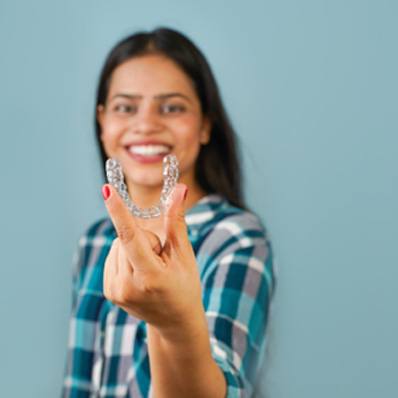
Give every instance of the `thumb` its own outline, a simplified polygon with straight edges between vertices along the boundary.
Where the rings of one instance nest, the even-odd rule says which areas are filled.
[[[166,240],[172,244],[172,245],[185,244],[189,241],[185,219],[185,202],[188,191],[186,184],[178,183],[174,188],[169,199],[169,203],[166,210],[164,219],[165,223]]]

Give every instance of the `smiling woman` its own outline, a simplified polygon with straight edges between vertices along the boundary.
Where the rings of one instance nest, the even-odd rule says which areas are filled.
[[[101,139],[106,153],[110,156],[118,158],[126,175],[129,191],[141,202],[152,204],[154,188],[159,187],[162,180],[162,158],[172,152],[179,160],[181,180],[190,187],[190,194],[194,201],[203,196],[204,192],[195,180],[195,163],[201,145],[209,142],[210,122],[202,113],[199,99],[189,78],[174,61],[161,54],[148,54],[132,58],[120,65],[113,71],[108,96],[104,104],[98,104],[98,118],[101,128]]]
[[[269,308],[275,285],[272,248],[266,229],[256,215],[246,209],[241,189],[241,178],[235,134],[224,109],[214,77],[204,56],[188,38],[174,30],[161,28],[150,32],[139,32],[120,41],[110,52],[101,73],[95,110],[96,135],[103,171],[106,159],[112,157],[122,166],[129,195],[141,207],[150,207],[158,202],[163,185],[162,164],[166,155],[174,155],[179,162],[180,179],[172,193],[165,213],[154,219],[135,218],[112,185],[103,185],[103,193],[108,216],[91,224],[80,239],[74,263],[74,284],[68,353],[62,397],[226,397],[250,397],[253,393],[264,352]]]

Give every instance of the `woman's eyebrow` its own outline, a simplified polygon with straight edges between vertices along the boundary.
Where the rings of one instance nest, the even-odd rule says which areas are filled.
[[[192,100],[187,96],[181,93],[177,92],[170,92],[172,93],[168,93],[160,94],[153,97],[156,99],[167,99],[171,97],[180,97],[187,100],[188,102],[192,102]]]
[[[111,101],[116,98],[119,97],[130,99],[142,99],[142,95],[132,94],[123,93],[119,93],[114,95],[110,98],[110,102]]]
[[[162,100],[167,99],[173,97],[180,97],[188,101],[188,102],[192,102],[192,100],[187,96],[181,93],[177,92],[173,92],[169,93],[165,93],[156,95],[153,97],[156,99]],[[120,97],[134,100],[137,99],[141,99],[144,97],[141,95],[137,94],[121,93],[120,93],[113,95],[110,101],[118,97]]]

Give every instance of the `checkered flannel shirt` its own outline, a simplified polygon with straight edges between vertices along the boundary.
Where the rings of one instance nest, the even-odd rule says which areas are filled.
[[[268,234],[263,225],[255,215],[232,206],[219,195],[212,194],[204,197],[193,207],[186,212],[189,237],[195,252],[201,280],[203,301],[207,319],[213,358],[224,373],[227,385],[227,397],[250,397],[264,356],[269,309],[275,283],[273,254]],[[117,235],[110,219],[104,218],[91,225],[80,238],[73,262],[73,294],[67,355],[62,393],[62,398],[124,397],[145,398],[151,396],[151,379],[145,322],[130,315],[103,297],[103,267],[112,243]]]

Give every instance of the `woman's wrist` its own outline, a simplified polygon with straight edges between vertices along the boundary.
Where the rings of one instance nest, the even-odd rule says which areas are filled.
[[[207,342],[210,348],[207,322],[203,306],[201,303],[196,308],[186,313],[186,315],[179,317],[178,321],[167,323],[161,326],[148,324],[148,330],[165,344],[168,344],[182,346],[193,344],[197,345],[199,341]]]
[[[148,344],[154,396],[159,397],[188,397],[197,398],[208,397],[215,398],[225,397],[226,391],[226,381],[223,373],[212,356],[209,335],[205,313],[203,309],[191,315],[191,320],[185,322],[183,326],[176,329],[172,328],[166,330],[148,324]],[[203,380],[212,380],[212,383],[203,383]]]

